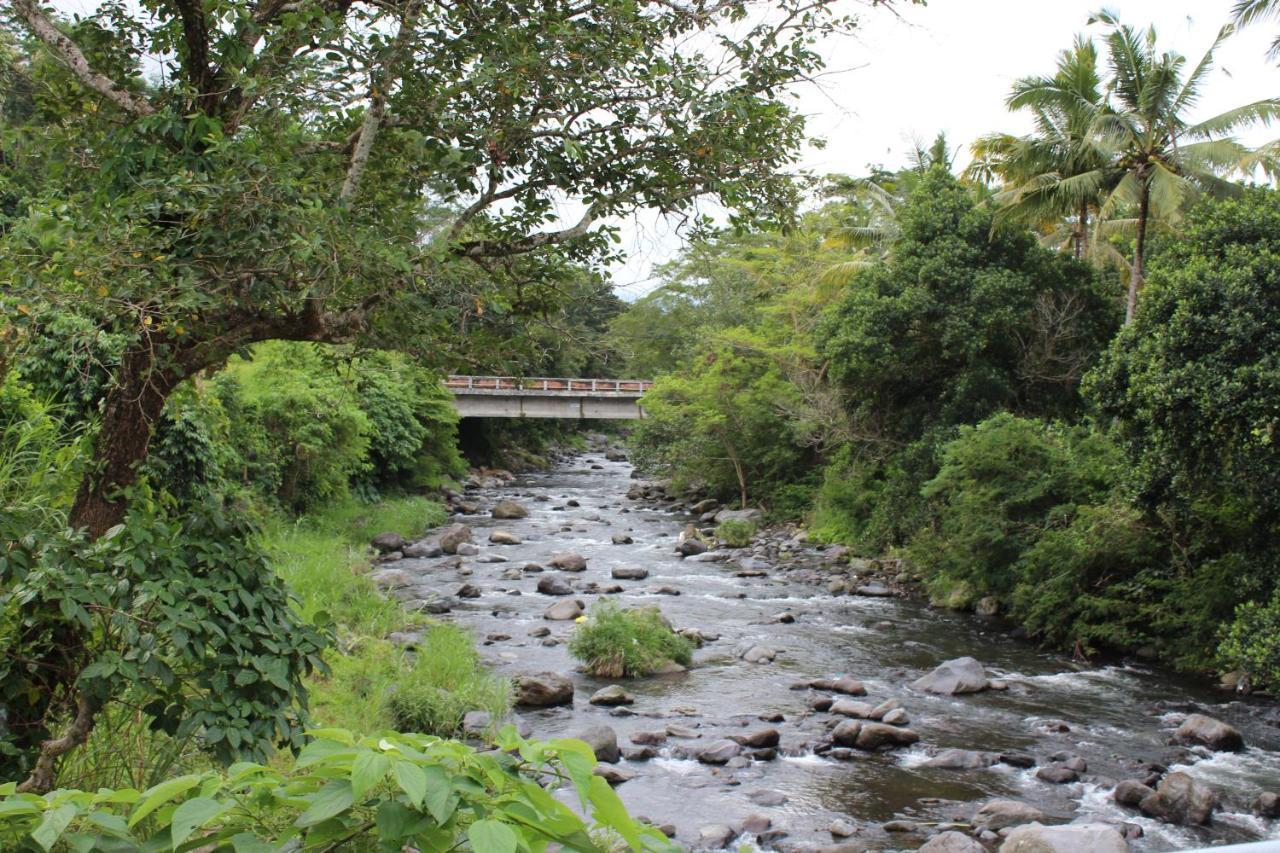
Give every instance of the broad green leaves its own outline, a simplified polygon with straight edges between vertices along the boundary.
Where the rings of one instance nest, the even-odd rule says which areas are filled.
[[[354,837],[374,838],[387,851],[409,845],[425,850],[468,849],[474,853],[536,853],[552,843],[580,853],[602,853],[592,834],[603,830],[626,842],[632,851],[662,851],[674,849],[658,831],[635,824],[610,786],[591,772],[595,763],[589,746],[577,740],[541,742],[523,741],[511,730],[503,731],[502,742],[522,758],[515,762],[478,752],[462,744],[422,735],[391,734],[359,740],[344,730],[321,731],[289,770],[241,762],[224,772],[184,776],[162,782],[142,794],[132,791],[56,791],[46,797],[13,794],[11,784],[0,802],[0,847],[7,849],[27,842],[47,851],[73,838],[75,849],[191,849],[196,846],[224,844],[237,853],[258,853],[295,842],[310,850]],[[536,780],[568,776],[595,823],[585,821]]]

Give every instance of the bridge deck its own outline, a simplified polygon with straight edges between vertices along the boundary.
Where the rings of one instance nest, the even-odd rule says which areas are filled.
[[[638,401],[654,384],[648,380],[628,379],[589,379],[541,377],[523,378],[511,377],[450,375],[444,382],[453,395],[455,407],[462,417],[558,418],[563,419],[641,419],[646,416]]]

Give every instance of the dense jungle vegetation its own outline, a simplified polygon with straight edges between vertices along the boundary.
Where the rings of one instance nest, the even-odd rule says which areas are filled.
[[[466,461],[529,462],[562,428],[488,425],[460,437],[442,373],[659,376],[633,446],[651,471],[808,525],[811,536],[905,559],[938,599],[962,608],[990,596],[1035,638],[1083,653],[1138,650],[1191,669],[1240,668],[1263,684],[1280,682],[1280,467],[1274,444],[1280,401],[1277,191],[1233,182],[1272,175],[1274,149],[1245,149],[1231,134],[1279,115],[1270,99],[1195,124],[1188,118],[1209,63],[1194,66],[1105,14],[1103,52],[1080,39],[1050,76],[1021,82],[1009,105],[1033,114],[1036,135],[986,137],[960,177],[942,138],[909,168],[807,185],[788,172],[806,135],[786,88],[820,71],[819,41],[848,34],[858,23],[824,0],[767,4],[782,25],[745,3],[355,3],[345,0],[106,3],[79,17],[12,0],[0,18],[0,844],[55,849],[259,849],[295,841],[303,848],[537,850],[665,849],[662,835],[631,820],[579,741],[526,742],[508,728],[483,734],[491,752],[461,742],[463,713],[507,710],[509,686],[485,671],[468,635],[386,599],[363,577],[374,533],[417,535],[445,520],[438,494],[466,474]],[[600,270],[617,257],[618,220],[642,209],[691,220],[695,238],[650,295],[624,306]],[[576,789],[587,818],[547,793],[548,777]],[[426,653],[407,653],[387,636],[420,629]],[[698,214],[704,199],[729,212],[720,227]]]
[[[1103,15],[1101,44],[1080,36],[1049,75],[1018,81],[1007,104],[1032,116],[1037,130],[1024,138],[995,133],[976,142],[970,167],[957,175],[945,137],[917,151],[909,167],[825,180],[813,205],[788,229],[712,233],[662,270],[662,284],[612,322],[632,371],[659,375],[633,442],[648,468],[727,500],[765,507],[775,519],[803,519],[812,537],[852,546],[863,557],[901,557],[938,602],[956,608],[997,607],[1035,639],[1080,656],[1134,652],[1196,671],[1244,671],[1259,685],[1280,685],[1280,524],[1276,440],[1280,395],[1276,290],[1280,192],[1246,183],[1273,170],[1274,147],[1248,149],[1231,135],[1235,129],[1274,120],[1278,103],[1265,100],[1195,124],[1186,115],[1212,63],[1212,51],[1197,65],[1158,49],[1155,35]]]

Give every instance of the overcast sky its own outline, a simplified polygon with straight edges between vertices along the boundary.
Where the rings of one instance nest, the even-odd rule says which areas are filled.
[[[1228,20],[1232,0],[931,0],[926,7],[903,7],[900,18],[881,10],[863,12],[860,36],[831,42],[824,47],[830,69],[851,70],[825,78],[824,87],[806,86],[797,93],[812,134],[826,140],[826,149],[806,149],[799,166],[817,173],[863,174],[871,164],[901,166],[917,139],[928,144],[940,130],[946,132],[961,164],[967,161],[967,144],[992,130],[1022,133],[1030,129],[1029,120],[1005,111],[1004,100],[1013,81],[1026,75],[1052,73],[1058,52],[1069,46],[1076,32],[1103,32],[1101,27],[1086,28],[1089,14],[1105,6],[1136,27],[1155,24],[1162,49],[1178,51],[1196,63]],[[1206,117],[1240,104],[1280,94],[1280,70],[1264,56],[1280,25],[1263,22],[1234,35],[1217,53],[1217,68],[1206,88],[1198,111]],[[617,291],[631,300],[655,286],[650,267],[678,253],[682,241],[669,225],[651,218],[627,222],[622,240],[629,259],[613,270]],[[1279,127],[1246,136],[1252,144],[1280,135]]]

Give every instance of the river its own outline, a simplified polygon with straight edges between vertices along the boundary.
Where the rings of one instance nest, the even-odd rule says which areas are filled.
[[[636,775],[617,789],[633,813],[676,828],[680,843],[696,847],[702,827],[762,815],[785,835],[770,844],[780,850],[833,845],[832,822],[841,819],[856,831],[853,839],[873,849],[915,850],[935,824],[967,819],[978,805],[992,798],[1017,799],[1065,822],[1086,816],[1141,826],[1143,836],[1130,842],[1133,851],[1159,851],[1280,837],[1280,824],[1252,816],[1249,804],[1264,790],[1280,790],[1280,713],[1259,702],[1244,702],[1159,669],[1129,663],[1086,668],[1013,639],[1002,628],[966,615],[940,611],[908,598],[833,596],[807,572],[789,571],[782,559],[762,577],[736,577],[733,564],[681,560],[673,547],[688,516],[626,499],[632,467],[593,451],[507,484],[470,493],[485,511],[456,518],[473,527],[480,554],[462,560],[404,560],[396,562],[448,597],[465,583],[479,588],[479,598],[454,600],[448,618],[474,632],[485,659],[502,674],[552,672],[570,674],[577,690],[573,706],[519,711],[520,722],[535,736],[571,735],[589,725],[611,725],[624,747],[632,734],[674,724],[696,729],[700,740],[669,739],[654,759],[618,765]],[[621,584],[625,590],[611,596],[624,605],[657,605],[673,624],[721,635],[695,652],[694,666],[686,673],[624,682],[637,701],[620,711],[588,704],[590,694],[611,682],[577,672],[564,644],[575,623],[545,621],[542,613],[555,599],[535,591],[541,573],[514,571],[565,551],[587,557],[587,571],[567,576],[576,586]],[[828,732],[832,715],[808,710],[809,691],[791,689],[799,681],[848,673],[864,683],[872,703],[896,696],[922,739],[913,747],[837,760],[814,754],[812,746]],[[1211,827],[1193,828],[1166,825],[1114,804],[1110,792],[1115,780],[1143,777],[1149,761],[1185,770],[1217,791],[1222,804]],[[1088,764],[1080,782],[1057,785],[1037,780],[1034,770],[999,764],[986,769],[954,770],[922,766],[937,751],[950,747],[1030,754],[1042,765],[1056,752],[1078,755]],[[782,734],[779,758],[736,768],[712,767],[681,756],[682,748],[773,724]],[[1010,688],[951,698],[911,690],[910,682],[946,659],[972,655]],[[1186,711],[1199,710],[1239,727],[1249,747],[1245,752],[1212,754],[1168,745],[1169,738]],[[509,497],[531,510],[527,518],[502,522],[489,517],[487,507]],[[772,663],[746,664],[736,652],[754,642],[779,652]],[[619,564],[649,569],[645,580],[614,582],[609,573]],[[524,544],[497,547],[486,540],[494,527],[513,532]],[[894,820],[917,824],[919,830],[887,832],[881,825]],[[783,611],[796,616],[791,625],[772,621]],[[632,544],[611,544],[614,534],[630,535]],[[575,592],[588,606],[597,595]],[[530,636],[548,627],[550,638]],[[759,721],[781,713],[783,722]]]

